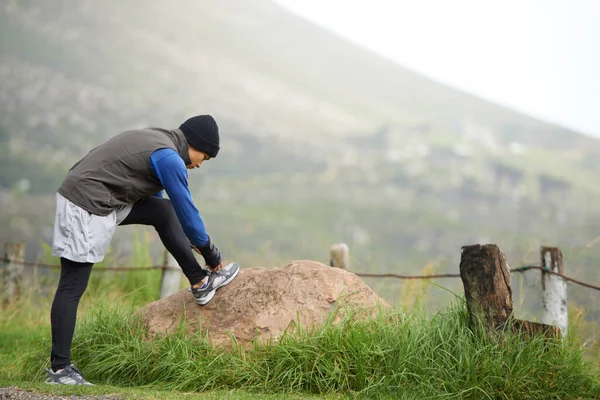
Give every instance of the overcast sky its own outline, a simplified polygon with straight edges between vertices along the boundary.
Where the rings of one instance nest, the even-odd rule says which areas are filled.
[[[560,124],[600,138],[600,0],[363,0],[275,0],[279,4],[356,43],[436,80],[540,118]]]

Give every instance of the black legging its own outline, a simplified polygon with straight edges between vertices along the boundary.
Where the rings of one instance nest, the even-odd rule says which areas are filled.
[[[51,352],[51,366],[54,371],[64,368],[70,364],[70,350],[75,327],[77,310],[80,298],[86,290],[93,263],[78,263],[61,257],[61,273],[58,286],[51,309],[52,351]],[[120,225],[140,224],[154,226],[167,250],[173,255],[188,279],[191,285],[198,283],[206,277],[206,271],[202,269],[193,254],[188,241],[178,220],[170,200],[156,197],[147,197],[135,203],[130,213]]]
[[[204,279],[207,274],[205,270],[201,268],[192,251],[188,240],[180,224],[170,200],[163,198],[152,196],[143,199],[135,203],[129,214],[120,225],[125,225],[138,224],[154,226],[164,246],[173,256],[182,269],[184,274],[188,279],[191,285],[198,283]]]
[[[87,287],[88,282],[93,263],[77,263],[61,257],[61,273],[58,286],[51,309],[51,329],[52,335],[51,366],[54,371],[64,368],[70,364],[70,349],[75,327],[77,310],[80,299]]]

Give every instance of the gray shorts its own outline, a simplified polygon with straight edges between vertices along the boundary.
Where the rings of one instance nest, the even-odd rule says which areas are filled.
[[[101,262],[104,258],[116,228],[127,216],[134,205],[126,206],[116,209],[106,216],[100,216],[92,214],[79,207],[57,192],[56,197],[57,202],[52,249],[53,256],[62,257],[75,262],[86,263],[94,263]]]

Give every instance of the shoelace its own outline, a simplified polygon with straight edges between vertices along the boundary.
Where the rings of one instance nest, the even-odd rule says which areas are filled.
[[[82,374],[78,368],[74,366],[70,365],[65,368],[65,371],[72,371],[76,373],[81,379],[84,379]]]

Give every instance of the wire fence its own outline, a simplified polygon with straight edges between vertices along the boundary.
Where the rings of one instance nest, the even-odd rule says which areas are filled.
[[[427,279],[450,278],[460,278],[461,274],[455,273],[420,275],[386,274],[377,274],[353,272],[356,276],[367,278],[385,278],[408,279]],[[546,273],[560,277],[575,284],[600,291],[600,286],[595,285],[578,280],[537,265],[526,265],[515,268],[511,268],[511,272],[521,273],[530,270],[539,270]],[[100,272],[118,272],[123,271],[132,272],[154,270],[181,270],[177,267],[164,265],[157,265],[153,266],[123,266],[97,267],[93,270]],[[5,257],[4,262],[28,267],[46,269],[59,269],[62,267],[57,264],[48,264],[36,262],[31,262],[15,260],[9,260]]]

